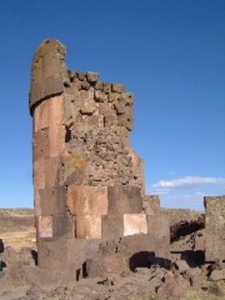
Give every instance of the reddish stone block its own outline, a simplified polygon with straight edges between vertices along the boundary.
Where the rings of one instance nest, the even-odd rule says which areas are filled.
[[[34,133],[33,152],[34,160],[37,160],[41,158],[49,157],[50,153],[49,149],[50,147],[49,134],[49,128],[44,128],[46,129],[39,130],[35,133]]]
[[[96,186],[76,185],[72,185],[68,186],[68,194],[67,205],[71,214],[76,215],[86,215],[91,214],[100,216],[102,215],[106,215],[108,207],[107,188],[106,186]]]
[[[102,237],[102,231],[101,216],[91,215],[81,215],[83,216],[78,215],[77,217],[76,215],[76,224],[75,228],[76,232],[76,238],[89,239],[101,239]]]
[[[45,160],[44,158],[40,158],[36,160],[35,159],[33,165],[34,181],[35,191],[39,191],[37,190],[45,188]]]
[[[61,125],[63,122],[63,104],[64,100],[62,95],[54,97],[52,97],[45,101],[43,101],[35,108],[33,119],[34,117],[34,129],[36,133],[38,130],[47,128],[51,126]]]

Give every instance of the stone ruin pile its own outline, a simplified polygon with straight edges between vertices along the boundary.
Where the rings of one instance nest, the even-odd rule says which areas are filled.
[[[145,195],[143,161],[130,146],[130,133],[133,129],[133,107],[134,99],[133,94],[126,92],[125,86],[121,84],[100,82],[99,73],[89,72],[78,72],[69,70],[65,62],[66,47],[57,40],[46,40],[39,47],[34,57],[32,65],[32,76],[30,96],[30,113],[33,118],[33,166],[38,255],[38,264],[40,268],[52,271],[60,271],[75,279],[84,276],[97,276],[101,273],[119,272],[139,266],[145,266],[151,259],[151,254],[166,259],[170,257],[170,244],[169,219],[164,209],[160,208],[159,197],[154,195]],[[210,248],[212,242],[209,237],[205,245]],[[207,250],[207,258],[215,258]],[[210,198],[207,203],[212,203]]]

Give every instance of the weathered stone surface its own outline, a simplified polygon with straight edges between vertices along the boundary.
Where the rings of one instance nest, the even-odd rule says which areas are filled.
[[[63,213],[66,209],[66,189],[64,185],[60,186],[48,187],[39,190],[40,196],[41,216],[55,215],[58,215]]]
[[[147,234],[148,232],[146,216],[145,214],[124,214],[124,236],[132,235],[137,234],[142,234],[140,233]]]
[[[160,200],[158,195],[145,195],[143,203],[143,206],[147,215],[154,215],[159,213],[160,207]]]
[[[125,187],[117,185],[108,188],[108,213],[111,214],[118,214],[116,213],[123,214],[128,213],[134,214],[138,214],[142,212],[142,198],[140,189],[139,189],[135,187]]]
[[[210,275],[210,279],[214,281],[223,280],[225,279],[225,269],[220,269],[222,270],[213,270]]]
[[[97,216],[106,215],[108,210],[108,194],[107,187],[105,186],[96,186],[74,185],[70,185],[68,188],[68,194],[67,205],[69,210],[72,215],[90,215],[92,214]]]
[[[35,133],[34,134],[34,143],[33,152],[34,160],[37,160],[41,158],[45,158],[50,156],[50,152],[49,137],[49,128],[45,128],[45,129],[40,130]]]
[[[117,214],[113,215],[106,215],[102,216],[102,238],[105,239],[118,239],[118,238],[123,236],[124,234],[124,226],[123,215],[121,214]]]
[[[225,195],[220,197],[205,197],[204,200],[206,210],[205,225],[206,230],[205,243],[205,257],[206,261],[214,261],[221,260],[221,261],[225,259],[225,242],[224,244],[225,238]]]
[[[37,228],[38,236],[41,238],[52,238],[53,236],[53,225],[52,216],[40,216],[38,217],[37,218]]]
[[[63,99],[62,95],[51,98],[47,100],[49,101],[44,101],[40,103],[34,111],[34,128],[35,132],[36,132],[41,129],[49,128],[50,126],[61,125],[63,122]]]
[[[30,95],[30,109],[32,114],[34,105],[41,100],[45,99],[46,97],[58,95],[63,93],[64,87],[65,64],[64,60],[66,49],[59,41],[55,40],[45,40],[41,45],[35,55],[33,60],[32,67],[32,85]]]
[[[126,259],[123,255],[117,254],[112,254],[114,255],[101,256],[97,256],[93,258],[88,260],[87,264],[87,268],[88,276],[91,277],[104,277],[111,274],[120,274],[120,273],[129,271],[128,262],[127,257]]]
[[[113,83],[112,86],[112,92],[123,93],[125,92],[125,86],[123,84],[119,84]]]
[[[101,258],[95,258],[91,261],[90,274],[96,276],[98,271],[100,275],[116,272],[126,272],[128,268],[145,264],[145,259],[151,251],[158,255],[168,255],[169,232],[166,227],[166,221],[159,207],[159,199],[155,196],[146,196],[144,202],[144,174],[143,161],[130,146],[130,132],[133,128],[133,94],[125,92],[125,85],[112,83],[103,83],[99,81],[99,74],[92,72],[77,72],[69,70],[65,63],[66,48],[58,41],[48,40],[43,43],[37,51],[33,60],[31,89],[30,94],[30,110],[34,119],[33,142],[35,212],[37,220],[39,266],[48,270],[62,271],[66,278],[80,277],[80,273],[85,270],[85,261],[96,256],[99,245],[106,241],[106,245],[101,247],[104,251],[100,250]]]
[[[102,229],[101,216],[97,215],[98,216],[91,214],[87,215],[80,215],[76,216],[76,232],[75,236],[76,238],[89,239],[101,239],[102,237]]]
[[[87,80],[89,83],[93,83],[97,82],[99,78],[99,74],[94,72],[87,72]]]

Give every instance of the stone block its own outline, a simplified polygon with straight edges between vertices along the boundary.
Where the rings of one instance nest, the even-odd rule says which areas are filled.
[[[55,157],[50,157],[47,159],[45,159],[45,164],[44,168],[45,176],[45,187],[54,187],[60,185],[61,182],[62,184],[62,170],[63,170],[61,162],[61,158],[58,156],[53,156]]]
[[[154,215],[158,213],[160,209],[160,199],[158,195],[145,195],[143,204],[146,214],[150,215]]]
[[[219,261],[225,260],[225,203],[225,195],[220,197],[204,197],[204,201],[206,210],[205,219],[205,261],[214,261],[221,260]]]
[[[98,216],[92,214],[90,215],[85,215],[79,216],[81,215],[76,216],[76,226],[75,224],[76,232],[76,238],[89,239],[101,239],[102,237],[102,231],[101,216],[98,215]]]
[[[125,256],[130,257],[136,253],[147,252],[155,252],[155,248],[156,248],[155,244],[156,240],[154,236],[147,234],[140,234],[136,235],[132,235],[121,238],[117,246],[117,252]]]
[[[94,93],[95,99],[95,101],[98,102],[103,102],[107,100],[107,96],[105,92],[103,92],[99,89],[97,90],[95,90],[95,95]]]
[[[102,215],[106,215],[108,210],[108,202],[107,187],[105,186],[96,186],[76,185],[72,185],[68,186],[68,194],[67,205],[69,210],[71,214],[76,215],[91,215],[91,214],[100,216]]]
[[[43,69],[42,67],[43,73],[43,80],[51,76],[53,76],[57,74],[59,75],[61,70],[60,69],[60,63],[59,56],[57,50],[46,54],[43,57]]]
[[[103,91],[107,94],[111,93],[111,85],[112,87],[111,83],[103,83]]]
[[[75,238],[75,222],[74,217],[70,215],[68,211],[65,209],[61,211],[61,214],[53,215],[53,237],[56,238],[62,238],[60,237],[67,238]]]
[[[54,216],[62,214],[62,212],[66,211],[66,189],[64,185],[60,186],[48,187],[39,190],[40,196],[40,200],[41,212],[42,216],[54,215]]]
[[[34,160],[33,164],[34,182],[35,189],[37,192],[40,188],[41,189],[45,188],[45,161],[47,161],[43,158],[39,158],[39,159]]]
[[[111,274],[120,274],[123,272],[129,272],[129,266],[128,259],[122,255],[120,254],[111,254],[113,255],[101,256],[97,256],[88,260],[87,263],[87,269],[88,277],[105,277]]]
[[[116,215],[108,215],[102,216],[102,238],[105,239],[111,240],[116,239],[123,236],[124,233],[123,232],[124,225],[123,216],[122,214],[118,214]]]
[[[124,214],[124,236],[139,234],[144,233],[142,234],[147,234],[148,232],[146,216],[145,214]]]
[[[99,247],[99,240],[91,240],[68,238],[39,238],[38,243],[38,266],[43,269],[51,271],[65,271],[66,274],[70,273],[74,275],[74,281],[76,278],[76,270],[82,267],[82,264],[88,259],[96,255]],[[73,280],[71,277],[70,280]]]
[[[46,129],[38,130],[38,131],[34,133],[33,150],[34,161],[35,160],[37,160],[41,158],[49,157],[50,153],[49,149],[50,145],[49,136],[49,128],[44,128]]]
[[[112,114],[116,115],[115,114],[113,110],[108,103],[99,103],[99,113],[103,115],[114,115]]]
[[[33,119],[34,117],[34,129],[36,133],[38,130],[48,128],[49,126],[60,125],[63,123],[63,96],[61,95],[59,96],[53,97],[41,102],[35,109]]]
[[[123,93],[125,92],[125,86],[123,84],[119,84],[113,83],[112,86],[112,92]]]
[[[108,98],[108,102],[115,103],[117,102],[120,96],[120,94],[115,92],[111,92],[113,93],[110,93]]]
[[[141,190],[138,188],[130,186],[125,187],[120,185],[114,185],[116,186],[108,187],[108,213],[114,215],[119,213],[120,214],[138,214],[142,212],[142,199]]]
[[[33,83],[32,88],[29,94],[29,98],[30,112],[33,117],[33,112],[36,105],[37,107],[37,103],[44,99],[45,97],[45,86],[43,82],[39,82],[41,83]]]
[[[105,115],[105,120],[104,118],[105,126],[110,126],[117,125],[117,116],[112,114],[110,115],[106,114],[108,115]]]
[[[54,75],[45,79],[44,83],[45,89],[45,93],[44,98],[52,96],[54,96],[62,94],[64,90],[63,79],[61,76],[62,75]]]
[[[118,116],[118,122],[119,126],[122,126],[126,127],[129,131],[132,131],[134,127],[134,121],[132,117],[130,116],[125,115],[127,114],[122,114]]]
[[[38,266],[41,268],[54,271],[55,270],[64,270],[64,269],[69,267],[68,260],[67,247],[68,249],[68,240],[63,238],[59,239],[45,238],[39,238],[38,241]],[[74,280],[75,278],[75,269],[74,271]]]
[[[60,125],[54,124],[54,126],[50,126],[49,129],[49,138],[48,136],[49,142],[49,156],[53,157],[54,156],[58,156],[62,154],[62,153],[66,151],[65,139],[66,135],[66,131],[64,126]]]
[[[82,72],[76,72],[76,76],[79,80],[83,81],[86,77],[86,73]]]
[[[89,83],[93,83],[97,82],[99,78],[99,74],[94,72],[87,72],[87,80]]]
[[[169,219],[165,209],[160,209],[159,213],[155,215],[147,215],[148,234],[154,237],[155,239],[155,250],[154,250],[157,255],[162,257],[167,258],[169,257],[170,249],[170,232]]]
[[[148,233],[151,234],[152,234],[159,238],[163,238],[166,237],[169,241],[170,236],[170,232],[169,219],[166,213],[166,210],[162,209],[160,209],[159,213],[155,215],[147,215]],[[165,214],[164,212],[165,210]]]
[[[38,217],[37,218],[37,228],[38,236],[41,238],[52,238],[53,236],[53,221],[52,216],[40,216]]]
[[[101,128],[103,127],[104,117],[100,115],[91,115],[93,116],[89,116],[87,120],[89,126],[91,127],[95,126],[96,127]]]

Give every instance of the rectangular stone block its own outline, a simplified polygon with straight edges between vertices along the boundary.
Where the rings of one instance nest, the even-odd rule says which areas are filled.
[[[47,158],[49,159],[45,159],[45,168],[44,166],[45,172],[45,186],[48,187],[54,187],[60,185],[62,182],[63,172],[62,161],[60,157],[61,156],[55,156],[51,157]]]
[[[204,197],[205,209],[206,209],[205,220],[205,261],[214,261],[221,260],[219,261],[225,260],[225,195],[220,197]]]
[[[52,238],[53,236],[53,223],[52,216],[38,216],[37,219],[37,228],[38,236],[42,238]]]
[[[80,216],[76,216],[76,226],[75,224],[76,232],[76,238],[89,239],[101,239],[102,237],[102,231],[101,216],[89,215],[84,215]]]
[[[42,158],[49,157],[50,153],[49,149],[50,149],[49,130],[49,128],[45,128],[45,129],[38,130],[38,131],[34,133],[33,148],[33,154],[34,160],[36,160]]]
[[[62,94],[64,90],[63,79],[61,75],[57,74],[55,75],[50,76],[44,80],[45,93],[44,97],[50,96],[54,96]]]
[[[50,157],[59,156],[61,153],[66,152],[65,138],[66,134],[65,126],[56,124],[54,125],[49,127],[48,140],[49,138],[49,155]]]
[[[45,160],[44,158],[41,158],[34,160],[33,164],[33,168],[34,180],[35,191],[39,191],[37,190],[45,188]]]
[[[53,237],[56,238],[62,238],[60,237],[67,238],[75,238],[75,222],[74,217],[70,215],[68,211],[65,210],[60,213],[62,214],[54,215],[53,218]]]
[[[66,209],[66,189],[64,185],[62,186],[47,187],[39,190],[41,211],[42,216],[54,215],[54,216],[62,214]]]
[[[38,266],[43,269],[51,271],[64,271],[68,274],[73,274],[74,278],[71,277],[70,280],[76,280],[76,269],[82,268],[82,264],[88,259],[96,255],[99,247],[99,240],[91,240],[68,238],[39,238],[38,243]]]
[[[127,187],[119,185],[115,185],[115,186],[108,187],[108,213],[111,214],[119,214],[138,214],[142,212],[142,197],[140,189],[132,186],[127,186]]]
[[[155,215],[147,215],[147,221],[148,229],[148,233],[151,234],[155,235],[157,238],[161,238],[165,237],[168,238],[168,242],[170,238],[170,232],[169,219],[165,209],[160,209],[159,213]]]
[[[129,272],[129,259],[126,257],[120,254],[110,254],[112,255],[102,256],[97,256],[88,260],[87,263],[87,269],[88,277],[106,277],[111,274],[120,274],[123,272]]]
[[[160,200],[158,195],[145,195],[143,205],[145,209],[146,214],[150,215],[154,215],[158,213],[159,213],[160,207]]]
[[[123,219],[123,215],[121,214],[117,214],[119,215],[108,215],[102,216],[102,238],[104,239],[108,239],[113,240],[111,239],[116,239],[123,236],[124,232],[123,233],[124,224]]]
[[[96,186],[76,185],[72,185],[68,186],[68,194],[67,205],[69,209],[71,214],[80,216],[83,215],[87,215],[91,214],[101,216],[101,215],[105,215],[107,214],[108,206],[108,200],[107,187],[105,186]]]
[[[45,79],[51,76],[53,76],[57,74],[60,74],[60,62],[58,54],[56,51],[43,55],[43,79]]]
[[[125,86],[123,84],[119,84],[113,83],[112,86],[112,92],[123,93],[125,92]]]
[[[170,253],[170,231],[169,218],[166,209],[159,209],[161,210],[157,213],[159,214],[151,215],[147,215],[148,234],[154,237],[155,239],[155,250],[154,250],[157,255],[161,257],[168,258]]]
[[[67,264],[67,240],[65,239],[40,238],[39,238],[37,243],[38,249],[38,266],[41,268],[49,270],[55,270],[64,269]]]
[[[145,214],[124,214],[124,236],[134,235],[136,234],[140,234],[142,233],[147,234],[148,232],[146,216]]]
[[[34,129],[36,133],[38,130],[47,128],[51,126],[60,125],[63,123],[63,104],[64,100],[62,95],[57,96],[53,97],[41,102],[35,109],[33,119],[34,117]]]

